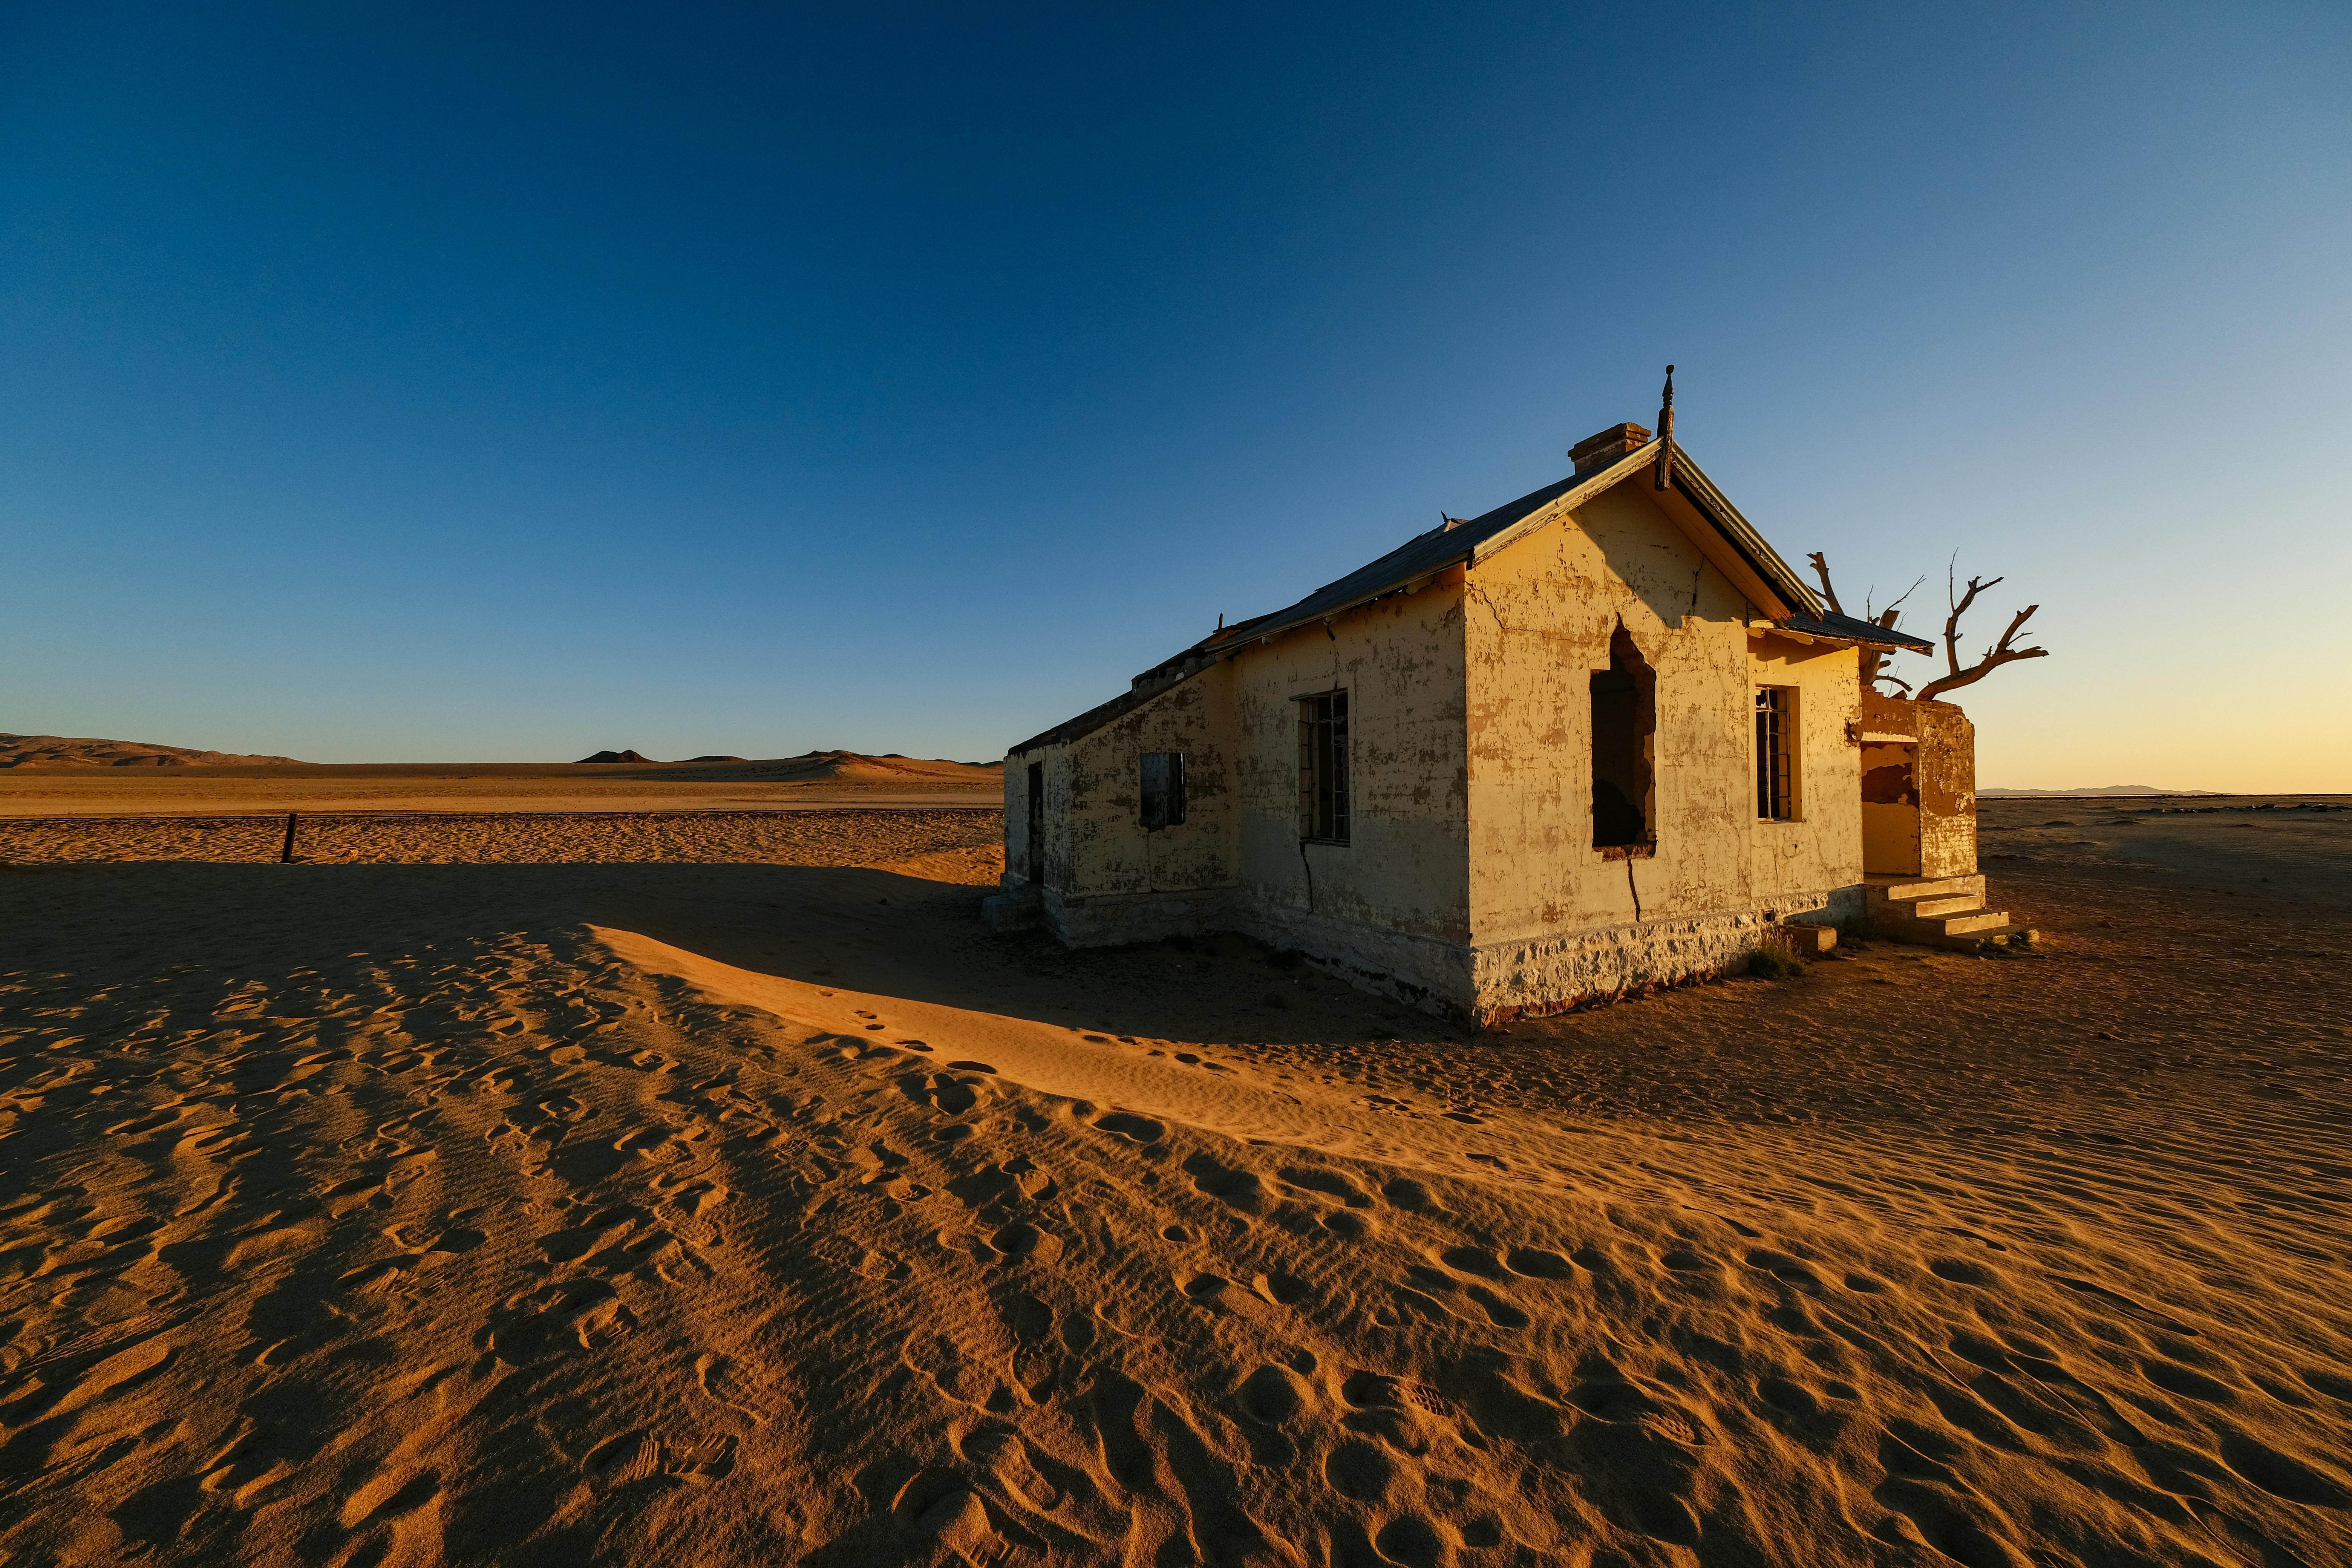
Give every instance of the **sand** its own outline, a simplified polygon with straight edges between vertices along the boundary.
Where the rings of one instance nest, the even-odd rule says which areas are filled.
[[[509,812],[648,812],[965,804],[1000,808],[1003,798],[1002,767],[835,752],[789,758],[719,764],[285,764],[264,767],[0,767],[0,820],[60,816],[193,816],[271,814]]]
[[[996,821],[961,811],[667,818],[658,843],[628,816],[476,826],[460,863],[398,822],[353,828],[329,860],[149,859],[153,826],[0,828],[0,1550],[10,1561],[383,1563],[2296,1563],[2352,1559],[2352,827],[2334,814],[2201,816],[2086,829],[2040,800],[1986,813],[1996,897],[2049,931],[2046,956],[2000,961],[1874,944],[1780,984],[1738,981],[1475,1036],[1387,1005],[1235,938],[1077,955],[978,927]]]

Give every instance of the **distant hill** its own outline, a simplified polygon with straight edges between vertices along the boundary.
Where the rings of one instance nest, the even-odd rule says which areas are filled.
[[[1002,778],[1002,763],[975,763],[937,759],[916,759],[895,753],[874,755],[835,750],[813,752],[793,757],[753,761],[703,759],[664,766],[661,772],[646,775],[674,780],[709,779],[912,785],[997,785]]]
[[[2198,790],[2168,789],[2141,784],[2120,784],[2108,786],[2065,789],[1980,788],[1976,793],[1981,797],[2179,796],[2198,796],[2222,793]]]
[[[131,767],[304,765],[297,759],[276,755],[232,753],[151,743],[99,739],[0,733],[0,768]]]

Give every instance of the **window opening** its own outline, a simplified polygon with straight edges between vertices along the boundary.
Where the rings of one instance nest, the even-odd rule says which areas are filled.
[[[1026,854],[1028,880],[1033,884],[1042,884],[1044,878],[1044,847],[1045,826],[1044,795],[1044,766],[1040,762],[1028,764],[1026,772]]]
[[[1344,844],[1349,841],[1350,817],[1347,692],[1336,691],[1300,700],[1301,837],[1313,841]]]
[[[1140,754],[1140,826],[1148,831],[1182,825],[1185,820],[1185,756],[1181,752],[1148,752]]]
[[[1592,672],[1590,679],[1593,845],[1596,848],[1634,847],[1654,845],[1653,739],[1654,729],[1654,674],[1621,623],[1611,637],[1609,668]]]
[[[1794,816],[1794,772],[1793,760],[1794,694],[1789,688],[1765,687],[1757,689],[1755,703],[1756,721],[1757,814],[1759,820],[1792,820]]]

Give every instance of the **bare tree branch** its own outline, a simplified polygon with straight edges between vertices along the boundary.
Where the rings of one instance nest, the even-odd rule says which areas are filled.
[[[1864,618],[1892,630],[1897,623],[1892,617],[1901,605],[1925,581],[1924,574],[1885,607],[1884,612],[1874,612],[1870,608],[1870,598],[1866,595]]]
[[[1920,689],[1915,700],[1924,701],[1937,699],[1942,693],[1973,684],[2003,664],[2048,656],[2046,648],[2014,647],[2016,637],[2039,606],[2034,604],[2017,613],[1992,647],[1974,664],[1964,668],[1959,661],[1959,623],[1982,591],[2004,580],[1999,576],[1986,581],[1971,577],[1965,594],[1958,594],[1955,572],[1948,577],[1948,601],[1951,607],[1943,636],[1949,672]]]
[[[1808,558],[1820,578],[1824,596],[1832,612],[1839,614],[1843,613],[1832,583],[1823,552],[1816,552],[1811,553]]]
[[[1864,689],[1872,689],[1881,682],[1909,691],[1911,684],[1884,672],[1888,655],[1885,649],[1864,647],[1858,649],[1860,683]],[[1891,630],[1897,625],[1900,604],[1926,580],[1922,577],[1883,611],[1874,612],[1870,606],[1870,595],[1866,595],[1864,619],[1873,625]],[[1823,595],[1833,613],[1843,615],[1823,552],[1816,552],[1807,557],[1822,581]]]
[[[2017,636],[2039,606],[2033,605],[2016,614],[1992,647],[1971,665],[1963,668],[1959,656],[1961,619],[1985,591],[2005,580],[1970,578],[1963,594],[1957,580],[1957,552],[1948,566],[1948,618],[1942,635],[1948,672],[1919,688],[1911,700],[1925,701],[1976,682],[2003,664],[2048,656],[2046,648],[2016,646]],[[1883,649],[1859,648],[1860,681],[1866,691],[1882,684],[1912,694],[1912,684],[1886,672],[1887,653]],[[1901,605],[1926,581],[1923,575],[1883,610],[1873,611],[1871,601],[1875,592],[1865,598],[1864,618],[1872,625],[1892,631],[1896,626]],[[1832,613],[1843,615],[1823,552],[1816,552],[1807,557],[1821,582],[1823,595]]]

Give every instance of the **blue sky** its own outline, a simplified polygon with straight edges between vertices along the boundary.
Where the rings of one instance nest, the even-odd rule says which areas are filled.
[[[1680,433],[1706,468],[1790,558],[1826,549],[1851,596],[1945,570],[2006,574],[1974,629],[2030,601],[2050,657],[1970,690],[1985,784],[2352,790],[2352,633],[2332,596],[2352,584],[2352,15],[2340,5],[1557,8],[696,7],[80,5],[0,11],[0,728],[287,753],[317,760],[565,760],[604,746],[769,756],[828,746],[979,758],[1101,699],[1215,623],[1283,604],[1451,512],[1469,516],[1560,476],[1568,445],[1610,421],[1651,419],[1663,363],[1678,362]]]

